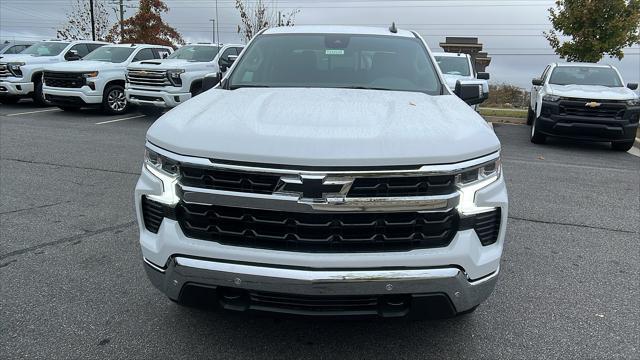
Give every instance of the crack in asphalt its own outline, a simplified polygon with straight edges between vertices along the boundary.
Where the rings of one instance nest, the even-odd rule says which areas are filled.
[[[530,219],[517,217],[513,216],[508,216],[509,219],[524,221],[538,223],[554,225],[558,225],[578,227],[585,228],[593,229],[610,231],[615,232],[635,234],[639,231],[635,231],[616,229],[589,225],[572,223],[567,223],[550,221]]]
[[[69,168],[89,170],[100,171],[105,172],[123,174],[140,176],[140,172],[132,172],[117,170],[103,169],[90,167],[76,166],[72,165],[60,164],[45,162],[34,161],[30,160],[26,160],[11,158],[0,158],[2,160],[12,161],[31,164],[36,164],[54,166]]]
[[[0,212],[0,215],[2,215],[20,212],[25,211],[50,207],[62,204],[71,203],[71,201],[62,201],[64,202],[59,202],[51,204],[40,205],[27,208],[20,209],[2,212]]]
[[[79,234],[40,244],[33,246],[14,251],[4,254],[0,255],[0,260],[34,251],[42,248],[72,242],[84,238],[104,233],[129,227],[136,224],[136,221],[131,221],[129,222],[104,228],[96,230],[89,230]]]

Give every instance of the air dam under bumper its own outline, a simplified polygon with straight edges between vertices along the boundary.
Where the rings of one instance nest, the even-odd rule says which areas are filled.
[[[135,105],[142,106],[149,106],[163,108],[172,108],[177,106],[191,98],[191,93],[173,93],[162,91],[154,91],[131,88],[127,88],[125,92],[128,102]]]
[[[291,268],[277,268],[255,264],[231,263],[212,260],[176,256],[171,258],[164,269],[144,259],[146,272],[152,283],[172,300],[180,300],[186,287],[191,286],[235,292],[235,300],[244,297],[245,301],[233,303],[221,303],[223,307],[234,310],[259,310],[308,315],[341,315],[341,311],[303,311],[299,307],[285,308],[276,306],[272,308],[261,305],[253,306],[251,293],[301,296],[307,304],[323,297],[335,302],[337,298],[351,296],[350,301],[358,301],[352,297],[363,296],[370,296],[381,299],[392,299],[376,306],[378,316],[403,316],[415,311],[424,311],[424,309],[413,309],[417,305],[429,305],[430,300],[443,300],[451,305],[449,313],[444,315],[451,315],[469,310],[486,300],[493,290],[497,280],[498,270],[478,280],[470,281],[460,269],[453,267],[413,269],[355,270],[326,270]],[[429,299],[424,304],[419,301]]]

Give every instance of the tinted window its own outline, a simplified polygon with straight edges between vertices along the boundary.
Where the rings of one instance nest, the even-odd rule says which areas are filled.
[[[568,66],[558,66],[553,71],[550,78],[549,83],[559,85],[569,85],[573,84],[578,85],[597,85],[611,87],[623,87],[622,83],[616,71],[611,68],[590,67]]]
[[[218,61],[222,64],[227,62],[227,59],[229,55],[237,55],[235,48],[226,48],[228,49],[224,50],[220,57],[220,61]]]
[[[30,54],[36,56],[55,56],[61,53],[69,44],[64,42],[43,42],[32,45],[21,53],[26,54]]]
[[[102,61],[116,63],[121,63],[127,60],[134,50],[134,48],[126,47],[104,46],[92,52],[86,56],[83,60],[89,60]]]
[[[82,58],[89,54],[90,51],[89,50],[86,44],[76,44],[78,45],[74,45],[70,50],[70,51],[73,50],[77,51],[78,56]]]
[[[164,48],[156,48],[155,50],[154,48],[155,54],[155,58],[158,59],[163,59],[168,58],[171,53],[168,49]]]
[[[174,59],[182,59],[197,62],[207,62],[212,61],[219,52],[220,48],[216,46],[184,46],[168,57]]]
[[[105,44],[87,44],[88,48],[89,48],[89,52],[91,52],[103,46]]]
[[[246,50],[230,79],[229,84],[231,88],[246,86],[296,87],[367,88],[425,92],[431,94],[441,94],[441,85],[426,49],[418,39],[390,36],[329,34],[290,34],[286,35],[263,35],[258,37]]]
[[[133,60],[134,61],[139,61],[150,60],[155,59],[155,56],[153,50],[149,48],[147,48],[140,50],[135,56]]]
[[[467,58],[462,56],[458,57],[436,56],[435,58],[442,73],[444,74],[466,76],[471,76],[469,62]]]
[[[242,51],[244,49],[241,47],[236,47],[235,49],[237,53],[238,56]]]

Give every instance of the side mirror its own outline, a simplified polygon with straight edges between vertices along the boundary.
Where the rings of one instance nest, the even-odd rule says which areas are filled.
[[[638,88],[638,83],[628,83],[627,86],[630,90],[637,90]]]
[[[486,72],[478,72],[477,75],[477,79],[484,80],[489,80],[490,78],[490,74]]]
[[[489,92],[484,90],[484,81],[480,80],[471,80],[465,81],[457,80],[454,92],[460,99],[464,101],[469,105],[474,105],[479,104],[483,102],[488,99]]]
[[[534,78],[532,81],[532,85],[537,86],[541,86],[543,85],[543,81],[542,79]]]
[[[65,55],[65,59],[68,61],[73,61],[80,60],[81,58],[79,55],[77,50],[69,50]]]
[[[211,89],[215,87],[220,82],[221,78],[221,74],[219,73],[211,73],[204,76],[202,83],[202,91],[206,91]]]

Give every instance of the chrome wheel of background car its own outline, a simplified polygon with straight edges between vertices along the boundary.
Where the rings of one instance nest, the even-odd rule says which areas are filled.
[[[126,97],[123,91],[119,89],[114,89],[108,94],[107,101],[109,106],[113,111],[120,112],[124,110],[127,106],[127,102]]]

